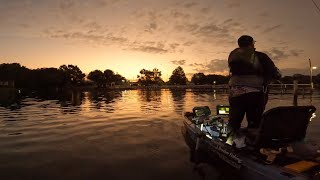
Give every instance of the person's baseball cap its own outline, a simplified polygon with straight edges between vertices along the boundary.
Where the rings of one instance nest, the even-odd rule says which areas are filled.
[[[246,35],[242,35],[238,40],[238,43],[239,47],[247,47],[255,42],[253,38],[250,36]]]

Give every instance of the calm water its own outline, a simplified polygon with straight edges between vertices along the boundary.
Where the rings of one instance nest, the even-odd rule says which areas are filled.
[[[0,107],[0,179],[145,179],[202,179],[201,173],[194,170],[194,164],[190,162],[189,148],[185,143],[181,131],[183,123],[181,117],[182,112],[191,110],[195,106],[208,105],[214,111],[216,104],[227,104],[227,95],[210,92],[178,91],[165,90],[155,91],[129,90],[131,91],[107,92],[71,92],[60,94],[54,94],[34,95],[24,98],[20,103],[8,108]],[[292,105],[292,95],[270,95],[267,109],[281,105]],[[320,144],[320,114],[309,125],[307,138]],[[227,174],[217,165],[209,170],[216,179],[225,179]],[[299,105],[307,105],[311,104],[309,97],[299,97]],[[313,105],[320,109],[320,97],[317,93],[312,100]]]

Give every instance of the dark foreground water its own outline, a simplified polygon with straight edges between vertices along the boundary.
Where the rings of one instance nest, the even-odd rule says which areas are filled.
[[[212,165],[203,165],[201,170],[195,170],[195,166],[190,160],[190,152],[181,133],[181,128],[183,124],[181,116],[182,112],[191,110],[195,106],[208,105],[214,111],[216,104],[227,104],[227,95],[210,92],[201,92],[174,90],[148,91],[133,90],[129,91],[109,92],[71,92],[56,94],[36,94],[22,99],[20,103],[15,104],[10,107],[0,107],[0,179],[133,179],[178,179],[191,180],[203,179],[204,174],[211,179],[237,179],[236,175],[227,167],[219,163]],[[320,119],[318,115],[309,125],[307,139],[320,143]],[[292,104],[292,95],[271,95],[269,101],[267,109],[277,106]],[[317,93],[310,103],[310,97],[299,98],[299,105],[305,105],[312,104],[320,109],[320,97]]]

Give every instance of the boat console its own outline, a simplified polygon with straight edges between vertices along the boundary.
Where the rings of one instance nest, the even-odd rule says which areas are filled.
[[[209,107],[207,106],[198,106],[193,108],[193,112],[185,115],[203,132],[205,132],[207,137],[212,138],[216,138],[221,141],[225,141],[227,137],[227,127],[229,118],[229,106],[222,105],[218,105],[217,107],[216,105],[216,110],[217,114],[215,115],[211,115],[211,111]]]

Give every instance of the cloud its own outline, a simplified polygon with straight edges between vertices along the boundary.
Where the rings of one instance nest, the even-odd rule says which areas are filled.
[[[169,44],[169,45],[172,50],[175,50],[181,45],[177,43],[173,43]]]
[[[275,61],[277,61],[287,59],[290,57],[297,57],[301,55],[304,51],[302,50],[286,50],[286,48],[272,48],[272,49],[267,51],[267,54],[270,55],[271,59]]]
[[[155,54],[160,53],[158,54],[166,53],[169,51],[165,49],[160,47],[149,46],[145,46],[141,45],[143,46],[134,47],[130,48],[130,50],[137,51],[145,52],[150,53],[157,53]]]
[[[116,45],[120,47],[125,50],[139,51],[149,53],[153,53],[157,54],[168,53],[181,52],[184,50],[180,46],[180,44],[175,42],[149,41],[140,41],[136,40],[132,41],[129,37],[125,37],[126,32],[119,33],[118,35],[108,32],[107,27],[100,26],[100,25],[94,22],[84,25],[92,27],[85,32],[81,31],[67,31],[59,29],[58,30],[50,29],[45,30],[44,33],[47,36],[51,38],[56,38],[70,40],[78,41],[82,41],[87,43],[91,43],[95,45],[101,45],[105,46]]]
[[[180,32],[187,35],[190,40],[196,38],[200,41],[205,43],[210,42],[216,42],[225,41],[233,38],[232,34],[235,32],[242,31],[241,24],[233,19],[232,18],[228,18],[224,20],[212,21],[208,21],[210,15],[202,18],[198,16],[197,17],[191,16],[193,14],[182,13],[178,10],[174,10],[170,12],[172,18],[180,18],[174,25],[174,32]],[[201,8],[197,10],[201,11]],[[210,40],[207,39],[210,38]]]
[[[174,60],[170,62],[173,63],[173,64],[181,66],[186,64],[186,60]]]
[[[172,43],[158,42],[149,41],[143,42],[144,41],[140,42],[135,41],[137,42],[129,43],[126,48],[135,51],[139,51],[143,52],[160,54],[165,53],[173,53],[177,51],[181,52],[184,49],[179,49],[180,44],[176,43]]]
[[[166,53],[172,53],[176,52],[177,48],[179,44],[175,43],[170,44],[170,43],[165,44],[164,42],[153,42],[147,41],[149,42],[136,42],[130,43],[128,44],[126,49],[132,50],[135,51],[139,51],[149,53],[161,54]]]
[[[220,27],[219,27],[215,24],[207,24],[209,25],[205,25],[199,28],[197,32],[194,33],[197,34],[201,36],[212,36],[217,34],[226,33],[228,32],[228,29],[224,29]]]
[[[181,12],[175,9],[171,11],[169,16],[171,16],[173,18],[178,18],[185,19],[190,18],[190,14],[184,13]]]
[[[148,32],[152,33],[154,31],[157,29],[157,24],[154,22],[151,23],[147,26],[146,27],[145,31]]]
[[[201,12],[205,13],[209,13],[211,10],[211,8],[207,7],[205,7],[201,9]]]
[[[269,15],[269,13],[265,12],[263,12],[259,14],[259,16],[264,17],[268,17]]]
[[[197,38],[201,38],[201,41],[204,43],[208,43],[210,44],[215,43],[220,45],[222,44],[226,45],[227,44],[233,44],[235,39],[233,36],[234,32],[235,32],[238,30],[233,28],[234,24],[233,23],[220,25],[211,23],[213,24],[211,24],[205,25],[199,28],[198,29],[198,30],[193,33],[191,33],[197,37]]]
[[[175,26],[176,31],[181,32],[179,31],[183,31],[189,33],[195,32],[199,27],[199,25],[197,24],[192,24],[186,23],[184,24],[179,24]]]
[[[219,72],[219,73],[228,71],[228,64],[226,60],[214,59],[215,60],[211,60],[207,66],[207,71],[213,73]]]
[[[30,25],[25,23],[21,23],[20,25],[19,23],[19,26],[25,29],[30,27]]]
[[[237,21],[235,22],[233,18],[230,18],[226,20],[221,23],[220,26],[224,27],[223,28],[235,30],[233,29],[237,28],[241,27],[241,24]]]
[[[187,41],[183,43],[183,46],[190,46],[196,43],[193,41]]]
[[[282,24],[277,25],[272,27],[267,28],[262,32],[267,33],[268,33],[275,30],[280,28],[281,26],[282,28]]]
[[[196,66],[201,67],[205,67],[205,65],[200,63],[191,63],[193,64],[189,64],[189,66],[194,67]]]
[[[135,51],[140,51],[150,53],[165,53],[169,51],[166,49],[165,48],[165,44],[162,42],[155,43],[149,41],[147,42],[140,42],[134,41],[136,42],[130,43],[128,45],[128,49]]]
[[[241,2],[237,1],[230,1],[232,2],[228,2],[227,5],[228,8],[237,8],[241,6]]]
[[[186,3],[184,6],[184,7],[189,8],[193,7],[194,6],[198,5],[198,3],[194,2],[189,2],[191,3]]]
[[[112,4],[116,2],[116,0],[109,1],[105,0],[91,0],[91,2],[92,2],[94,6],[99,7],[103,7],[109,5],[109,3]]]
[[[17,9],[30,7],[31,3],[30,1],[24,0],[1,0],[0,7],[0,8],[4,7],[11,10],[13,9]]]
[[[89,0],[91,1],[86,0],[88,1],[83,1],[83,4],[91,6],[95,8],[102,8],[107,6],[111,6],[116,4],[122,1],[123,0]]]
[[[72,0],[61,0],[60,3],[60,8],[63,10],[67,10],[75,6],[75,2]]]
[[[110,22],[105,22],[98,18],[90,16],[85,13],[80,14],[79,8],[85,5],[92,9],[92,6],[100,4],[101,6],[110,4],[110,2],[119,2],[115,0],[94,0],[90,1],[74,0],[61,1],[60,6],[66,11],[64,15],[67,19],[62,16],[63,24],[67,24],[69,29],[64,29],[65,33],[54,33],[49,36],[53,38],[63,38],[71,40],[76,40],[87,41],[93,43],[97,42],[100,45],[108,45],[112,44],[117,45],[122,49],[152,53],[167,53],[182,52],[186,50],[190,50],[189,46],[196,47],[219,44],[219,49],[226,47],[230,43],[234,43],[236,38],[232,36],[242,29],[242,25],[233,18],[218,19],[216,22],[210,13],[205,16],[201,10],[204,7],[209,7],[205,4],[199,5],[201,2],[193,1],[180,1],[179,6],[168,6],[168,8],[159,11],[155,8],[131,9],[128,15],[130,20],[134,19],[135,22],[126,24],[121,23],[118,26],[116,21],[113,25],[106,26]],[[165,42],[163,47],[158,47],[158,42]],[[120,32],[122,27],[127,32]],[[208,48],[204,48],[203,52],[206,53]],[[151,44],[147,39],[156,43]],[[114,34],[108,35],[111,31]],[[211,52],[220,50],[210,50]],[[73,20],[69,17],[74,16]],[[193,8],[188,10],[185,8]]]
[[[205,43],[210,43],[210,44],[214,43],[221,44],[219,43],[227,44],[234,43],[234,38],[233,34],[237,33],[238,32],[242,32],[244,29],[239,22],[235,21],[231,18],[227,18],[229,19],[222,20],[221,22],[208,22],[210,23],[201,24],[201,22],[191,22],[185,21],[181,23],[176,24],[174,27],[176,32],[180,32],[183,33],[188,34],[189,41],[196,38],[199,41]],[[195,42],[194,40],[191,42]]]
[[[188,65],[196,68],[193,69],[197,72],[201,72],[209,74],[227,74],[229,70],[228,69],[228,65],[226,60],[214,59],[215,60],[211,60],[208,64],[195,63]]]
[[[291,57],[292,56],[297,57],[301,55],[304,51],[302,50],[290,50]]]
[[[157,24],[155,23],[150,23],[150,29],[154,30],[157,29]]]
[[[96,29],[100,29],[103,27],[101,25],[94,21],[90,21],[92,22],[89,22],[83,25],[83,27],[87,28]]]
[[[72,32],[65,31],[61,30],[45,30],[44,33],[48,36],[52,38],[60,38],[70,40],[76,40],[81,41],[90,42],[103,45],[110,45],[115,43],[118,44],[124,44],[129,41],[128,40],[127,38],[119,36],[116,36],[111,33],[105,34],[87,33],[78,31]]]
[[[234,19],[230,18],[226,20],[222,23],[228,23],[234,21],[232,20]]]
[[[88,29],[87,32],[87,33],[91,34],[94,33],[105,33],[109,31],[109,28],[100,24],[96,23],[98,22],[92,21],[88,21],[90,22],[83,23],[83,24],[82,28],[87,29]]]
[[[115,4],[121,0],[92,0],[88,1],[70,0],[60,0],[59,5],[60,9],[67,11],[75,7],[91,7],[95,8],[104,7]]]

